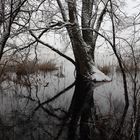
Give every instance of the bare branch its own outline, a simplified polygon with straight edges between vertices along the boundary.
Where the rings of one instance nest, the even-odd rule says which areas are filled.
[[[61,52],[60,51],[56,49],[52,46],[49,44],[42,41],[37,37],[35,35],[31,30],[29,30],[30,34],[36,39],[36,41],[44,45],[45,46],[46,46],[51,49],[51,50],[55,52],[61,56],[68,60],[73,64],[76,66],[75,61]]]
[[[67,15],[63,6],[61,0],[56,0],[59,6],[62,16],[64,21],[67,22],[68,20]]]

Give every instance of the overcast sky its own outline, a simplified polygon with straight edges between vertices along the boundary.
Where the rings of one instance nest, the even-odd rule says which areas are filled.
[[[125,8],[125,12],[126,10],[128,14],[131,15],[132,15],[139,12],[140,10],[140,5],[138,8],[138,4],[140,4],[140,0],[125,0],[127,4],[126,4]]]

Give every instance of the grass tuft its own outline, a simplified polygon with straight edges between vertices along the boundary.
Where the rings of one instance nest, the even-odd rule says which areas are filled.
[[[98,69],[103,72],[103,73],[107,75],[108,74],[111,72],[111,66],[109,65],[105,65],[101,66],[98,66]]]
[[[16,65],[15,66],[16,70],[15,68],[16,72],[16,74],[19,75],[24,75],[31,74],[36,72],[36,64],[35,64],[31,62],[26,62],[24,63],[20,63]]]

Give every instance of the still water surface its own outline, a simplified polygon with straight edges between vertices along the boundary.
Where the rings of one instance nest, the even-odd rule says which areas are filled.
[[[20,84],[16,84],[11,81],[6,81],[1,84],[0,105],[0,112],[1,120],[0,120],[2,131],[4,136],[1,136],[4,140],[5,136],[12,137],[13,140],[15,140],[19,138],[28,140],[33,139],[43,139],[44,136],[49,138],[49,133],[44,131],[49,131],[55,135],[56,131],[53,131],[58,127],[54,124],[57,124],[57,121],[55,122],[54,118],[49,118],[47,114],[44,114],[43,110],[38,110],[33,120],[27,123],[26,122],[31,113],[35,108],[39,102],[43,102],[49,99],[71,84],[74,80],[75,73],[74,68],[70,63],[63,60],[60,64],[59,70],[46,74],[42,73],[30,75],[29,77],[24,77],[27,81],[29,80],[32,86],[24,86]],[[117,98],[118,103],[122,103],[124,99],[123,92],[123,86],[121,74],[114,71],[108,75],[113,79],[112,82],[107,83],[96,87],[93,94],[97,105],[100,107],[103,112],[108,110],[109,104],[109,99],[116,100]],[[62,95],[56,100],[55,100],[46,108],[51,109],[51,105],[55,108],[61,108],[67,110],[70,104],[74,89],[74,87]],[[9,75],[13,80],[17,76],[13,73],[9,73]],[[12,132],[7,129],[2,125],[11,127]],[[132,87],[130,82],[129,84],[130,92]],[[29,97],[27,98],[24,97]]]

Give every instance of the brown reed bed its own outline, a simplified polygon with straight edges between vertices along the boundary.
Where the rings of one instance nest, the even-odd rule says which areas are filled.
[[[98,69],[103,72],[103,73],[107,75],[107,74],[111,73],[111,66],[109,65],[105,65],[101,66],[98,66]]]
[[[51,61],[47,61],[39,63],[40,62],[36,63],[32,61],[24,61],[22,62],[16,62],[4,64],[2,62],[0,65],[0,73],[4,73],[11,72],[16,73],[18,75],[24,75],[31,74],[35,73],[39,71],[45,72],[45,73],[53,71],[58,69],[58,67],[57,67],[55,62]]]
[[[140,66],[139,65],[135,65],[131,63],[128,62],[127,64],[125,61],[124,66],[125,67],[123,67],[126,72],[132,72],[136,71],[139,72],[140,70]],[[116,72],[120,72],[121,70],[119,65],[117,65],[116,68]]]
[[[44,72],[48,72],[58,70],[58,68],[56,64],[57,63],[55,63],[52,61],[44,61],[46,62],[38,63],[37,65],[37,69],[40,71]]]

